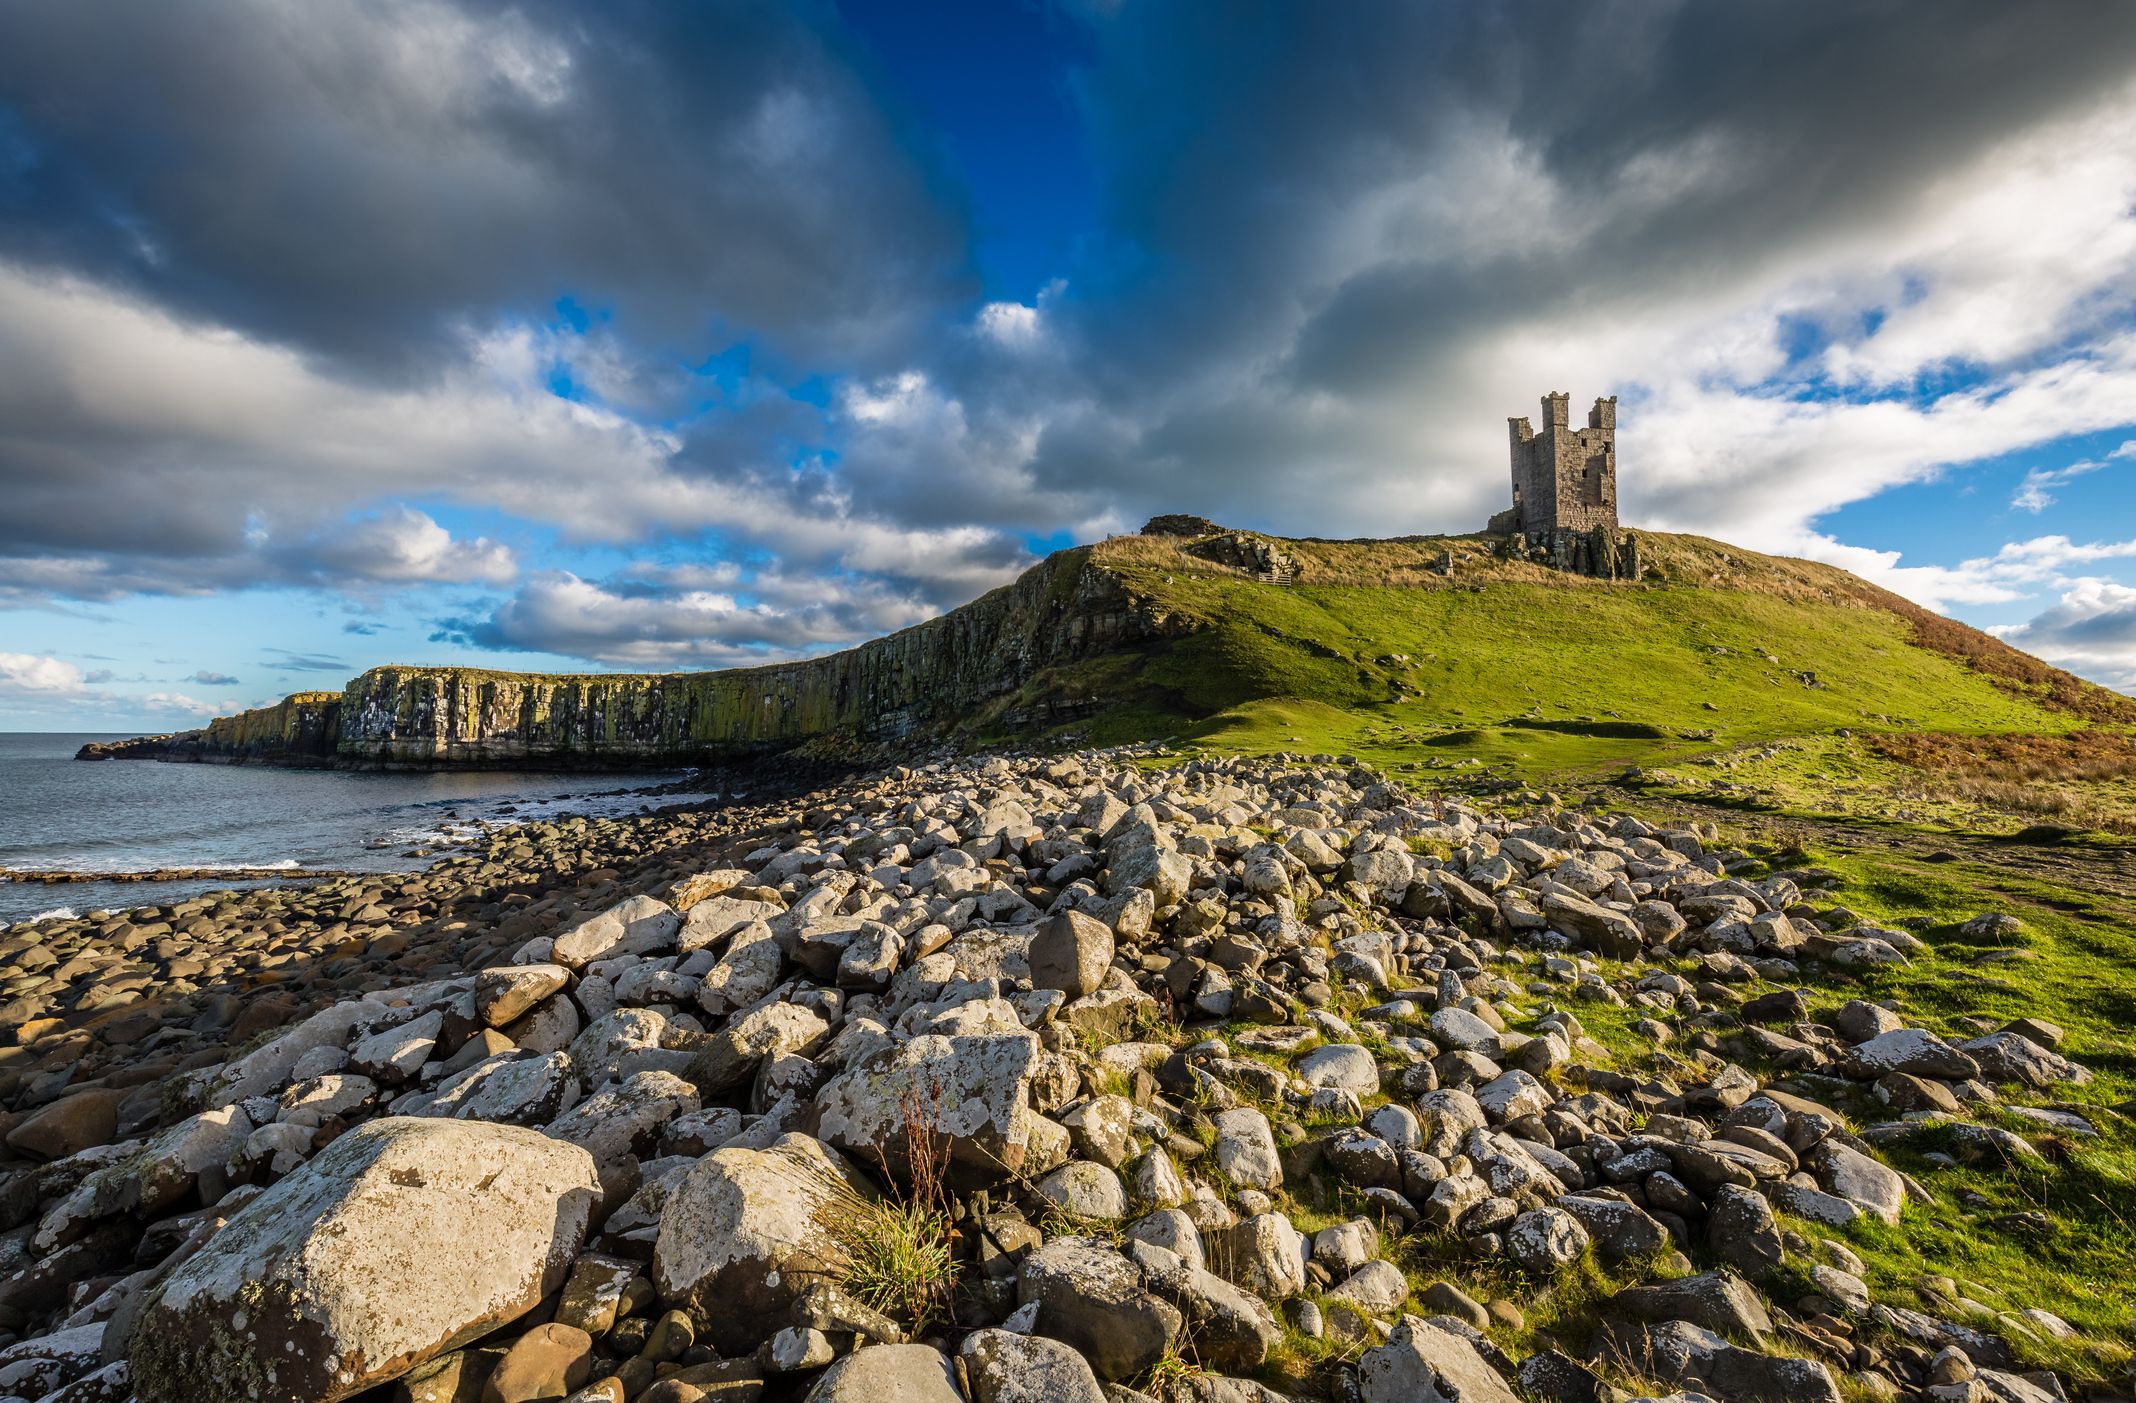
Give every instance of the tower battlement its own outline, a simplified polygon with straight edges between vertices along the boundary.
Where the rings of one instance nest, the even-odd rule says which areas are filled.
[[[1569,394],[1553,393],[1543,396],[1540,430],[1526,417],[1508,418],[1513,504],[1493,517],[1486,530],[1509,538],[1506,549],[1585,573],[1612,577],[1637,575],[1636,548],[1619,543],[1616,479],[1616,398],[1598,398],[1588,413],[1585,428],[1571,423]]]
[[[1616,529],[1618,522],[1616,499],[1615,397],[1597,399],[1588,414],[1586,428],[1575,427],[1570,423],[1569,394],[1553,393],[1542,397],[1542,430],[1535,429],[1526,417],[1509,418],[1513,507],[1493,520],[1492,530],[1535,535],[1556,530]]]

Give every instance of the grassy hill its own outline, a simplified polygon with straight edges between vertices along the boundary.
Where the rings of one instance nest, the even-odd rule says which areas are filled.
[[[1294,582],[1274,585],[1197,554],[1184,538],[1124,536],[1090,548],[1090,564],[1113,575],[1172,627],[1163,639],[1038,675],[1025,691],[1064,690],[1107,697],[1107,711],[1071,729],[1099,740],[1166,736],[1209,750],[1343,752],[1457,788],[1570,783],[1640,768],[1645,785],[1868,818],[2011,829],[2046,821],[2077,827],[2136,827],[2124,780],[2136,773],[2135,704],[1827,565],[1764,556],[1701,538],[1640,533],[1646,576],[1637,582],[1591,580],[1496,557],[1487,537],[1277,542],[1297,564]]]

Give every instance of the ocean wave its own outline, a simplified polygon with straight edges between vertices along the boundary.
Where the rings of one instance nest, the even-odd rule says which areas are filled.
[[[301,871],[305,865],[295,857],[271,860],[251,861],[173,861],[129,864],[88,861],[51,861],[34,864],[0,864],[0,882],[9,881],[14,873],[24,872],[68,871],[106,875],[117,878],[140,873],[174,870],[196,872],[208,876],[224,873],[260,871]]]

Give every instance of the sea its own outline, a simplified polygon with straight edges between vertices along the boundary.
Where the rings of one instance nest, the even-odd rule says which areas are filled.
[[[417,869],[478,834],[480,825],[576,815],[622,816],[716,796],[693,791],[691,772],[603,775],[531,772],[376,773],[126,760],[79,762],[72,757],[85,742],[123,738],[103,733],[0,733],[0,926],[46,917],[165,904],[207,891],[262,884],[216,880],[35,884],[3,880],[7,870],[60,869],[114,873],[188,867],[307,869],[377,872]]]

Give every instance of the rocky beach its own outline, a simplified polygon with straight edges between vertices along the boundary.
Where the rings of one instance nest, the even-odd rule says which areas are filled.
[[[1852,912],[1830,872],[1782,869],[1698,831],[1543,802],[1500,811],[1422,794],[1333,756],[1190,760],[1119,751],[903,766],[733,807],[524,824],[418,873],[335,878],[1,932],[6,1235],[0,1238],[0,1399],[684,1403],[694,1400],[1461,1400],[1660,1398],[2057,1400],[2085,1389],[2049,1365],[2087,1347],[2051,1300],[2005,1300],[2002,1284],[1877,1273],[1853,1245],[1942,1202],[1895,1159],[1924,1153],[1995,1176],[2036,1164],[2113,1112],[2065,1102],[2094,1076],[2047,1021],[1970,1018],[1939,1033],[1863,983],[1924,953],[1921,937]]]

